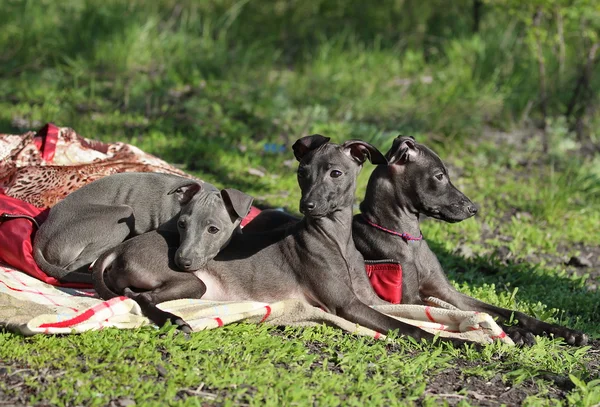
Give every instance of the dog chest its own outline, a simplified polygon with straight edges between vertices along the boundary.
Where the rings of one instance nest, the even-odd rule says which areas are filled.
[[[208,272],[203,270],[200,270],[193,273],[199,278],[199,279],[203,281],[206,287],[206,291],[202,298],[207,300],[222,301],[235,300],[232,296],[228,294],[226,287],[220,279]]]

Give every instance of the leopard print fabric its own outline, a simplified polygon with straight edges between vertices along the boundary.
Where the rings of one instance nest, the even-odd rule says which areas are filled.
[[[168,173],[193,178],[189,175],[158,158],[146,153],[131,145],[123,143],[108,144],[83,138],[72,129],[52,127],[44,134],[50,123],[37,133],[31,132],[20,135],[0,134],[0,187],[5,194],[25,201],[40,208],[51,207],[73,191],[93,181],[108,175],[123,172],[155,172]],[[51,159],[45,159],[44,156],[49,150],[53,152]],[[52,129],[58,137],[50,139],[48,135]],[[44,154],[39,148],[43,145]]]

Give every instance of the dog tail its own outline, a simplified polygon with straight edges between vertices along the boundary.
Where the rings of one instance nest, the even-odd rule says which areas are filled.
[[[106,283],[105,278],[105,272],[108,267],[112,265],[117,255],[115,252],[111,251],[102,255],[97,259],[92,268],[92,277],[94,288],[99,295],[102,299],[107,300],[116,297],[121,296],[110,289]]]
[[[33,256],[36,263],[42,271],[43,271],[48,275],[55,278],[61,282],[78,283],[92,284],[92,277],[90,273],[79,271],[70,271],[62,267],[49,263],[42,252],[41,249],[34,247],[33,252]]]

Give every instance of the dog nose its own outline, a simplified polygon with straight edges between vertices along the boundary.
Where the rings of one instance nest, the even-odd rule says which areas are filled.
[[[315,209],[316,205],[314,202],[310,201],[308,202],[302,202],[301,205],[301,211],[303,212],[307,211],[310,212]]]
[[[477,213],[478,212],[478,208],[473,204],[467,206],[467,211],[471,214],[473,215]]]
[[[187,270],[188,269],[192,266],[192,262],[190,259],[184,258],[180,258],[179,262],[179,266],[182,268]]]

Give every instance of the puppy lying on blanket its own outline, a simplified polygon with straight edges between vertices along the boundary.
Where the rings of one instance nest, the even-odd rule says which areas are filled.
[[[250,196],[234,189],[217,190],[214,186],[174,175],[155,173],[119,173],[95,181],[73,192],[51,209],[48,217],[35,236],[33,253],[38,266],[48,274],[64,282],[92,282],[88,268],[103,252],[116,246],[128,238],[162,227],[173,232],[179,232],[181,242],[174,259],[181,269],[196,270],[212,258],[226,245],[243,218],[248,213],[252,200]]]
[[[375,310],[366,304],[385,304],[377,296],[370,285],[366,273],[363,259],[351,240],[352,212],[357,175],[366,159],[378,164],[387,163],[382,154],[372,146],[360,141],[349,141],[341,145],[329,143],[329,139],[317,134],[299,139],[292,148],[299,162],[298,179],[302,194],[300,208],[305,217],[292,227],[259,234],[234,236],[230,244],[205,266],[193,274],[176,272],[173,268],[175,242],[171,236],[152,232],[133,238],[102,255],[93,267],[94,286],[104,298],[122,293],[135,299],[150,318],[159,324],[168,319],[189,331],[189,326],[176,317],[158,309],[155,304],[166,300],[187,297],[215,300],[249,300],[271,302],[286,299],[299,299],[353,322],[382,333],[392,331],[418,338],[432,339],[433,335]],[[455,339],[445,339],[457,344],[465,343]]]

